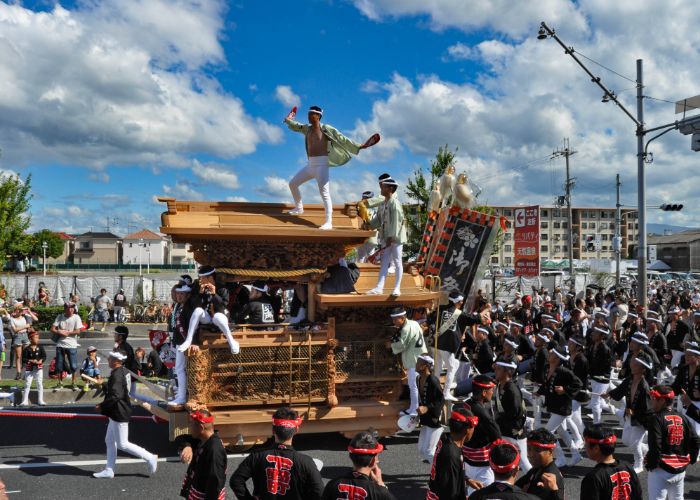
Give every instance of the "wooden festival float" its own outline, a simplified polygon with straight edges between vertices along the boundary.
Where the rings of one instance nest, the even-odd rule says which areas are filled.
[[[232,332],[242,348],[238,355],[231,354],[223,334],[208,330],[200,330],[201,352],[188,358],[188,407],[206,406],[215,416],[219,433],[226,445],[247,447],[265,441],[271,434],[271,415],[279,406],[288,405],[299,411],[304,420],[301,433],[342,432],[346,437],[372,426],[384,435],[395,433],[399,412],[409,404],[401,400],[406,379],[398,358],[390,350],[392,331],[389,311],[398,304],[410,308],[435,305],[441,293],[426,288],[424,278],[415,267],[409,266],[403,276],[400,298],[362,294],[376,285],[379,265],[359,264],[361,275],[355,286],[358,293],[328,295],[319,293],[319,284],[328,268],[374,233],[363,229],[356,204],[334,205],[333,230],[325,231],[317,229],[326,219],[321,205],[307,205],[302,216],[284,214],[292,205],[277,204],[182,201],[171,198],[158,198],[168,206],[163,214],[161,231],[177,243],[190,243],[198,264],[215,266],[229,281],[246,283],[258,280],[308,285],[307,314],[311,327],[297,328],[286,324],[264,325],[231,325]],[[187,431],[187,414],[183,411],[166,413],[158,406],[151,411],[169,420],[171,440]]]

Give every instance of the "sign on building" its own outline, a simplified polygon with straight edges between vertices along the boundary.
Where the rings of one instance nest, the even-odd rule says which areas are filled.
[[[514,229],[514,270],[516,276],[537,277],[540,272],[540,235],[539,206],[530,206],[515,209],[513,225]]]

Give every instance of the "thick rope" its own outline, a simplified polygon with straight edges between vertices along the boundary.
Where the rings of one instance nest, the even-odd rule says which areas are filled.
[[[310,268],[294,270],[284,270],[280,271],[266,270],[259,270],[235,268],[216,267],[217,272],[233,275],[249,277],[272,278],[285,278],[300,277],[312,274],[320,274],[326,272],[326,268]]]
[[[50,412],[22,411],[8,410],[0,410],[0,416],[11,417],[43,418],[66,419],[88,419],[105,420],[109,418],[105,415],[91,414],[70,413]],[[150,416],[131,416],[131,420],[148,420],[160,423],[167,422],[164,420],[159,418],[154,415]]]

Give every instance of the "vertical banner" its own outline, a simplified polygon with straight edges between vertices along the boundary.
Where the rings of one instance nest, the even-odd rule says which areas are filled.
[[[539,206],[520,207],[514,210],[514,251],[515,255],[514,262],[514,271],[516,276],[535,277],[539,276],[540,270],[540,233]]]

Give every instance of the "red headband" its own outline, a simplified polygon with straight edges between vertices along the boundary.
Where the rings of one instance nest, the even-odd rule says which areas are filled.
[[[556,448],[556,443],[544,443],[536,441],[531,440],[527,440],[527,444],[536,447],[546,449],[552,449]]]
[[[472,384],[477,386],[483,388],[487,389],[495,387],[495,384],[492,382],[482,383],[475,381],[473,381]]]
[[[613,434],[608,437],[603,439],[598,439],[589,437],[585,437],[585,441],[590,443],[592,444],[596,444],[613,445],[616,443],[617,439],[616,435],[614,434]]]
[[[277,426],[291,428],[295,428],[300,426],[302,422],[302,418],[298,418],[293,420],[287,419],[272,419],[273,426]]]
[[[649,394],[654,398],[657,399],[672,399],[676,396],[675,395],[674,391],[672,390],[667,394],[663,394],[656,390],[651,390]]]
[[[377,455],[381,453],[384,449],[383,445],[381,443],[377,443],[377,447],[373,449],[361,448],[355,448],[351,446],[348,446],[348,451],[353,454],[372,455]]]
[[[478,424],[478,420],[479,420],[477,416],[466,416],[456,411],[452,411],[450,417],[451,421],[452,420],[469,423],[471,427],[476,427]]]
[[[489,464],[491,468],[495,473],[500,474],[507,474],[511,472],[518,466],[520,459],[520,455],[519,451],[517,447],[511,443],[502,439],[500,439],[492,443],[489,453]],[[516,451],[516,455],[514,460],[510,464],[502,465],[498,465],[493,462],[491,458],[491,453],[495,447],[500,445],[506,445],[512,448]]]
[[[208,416],[208,417],[199,411],[197,411],[189,414],[192,419],[204,424],[210,423],[214,423],[214,419],[213,415]]]

